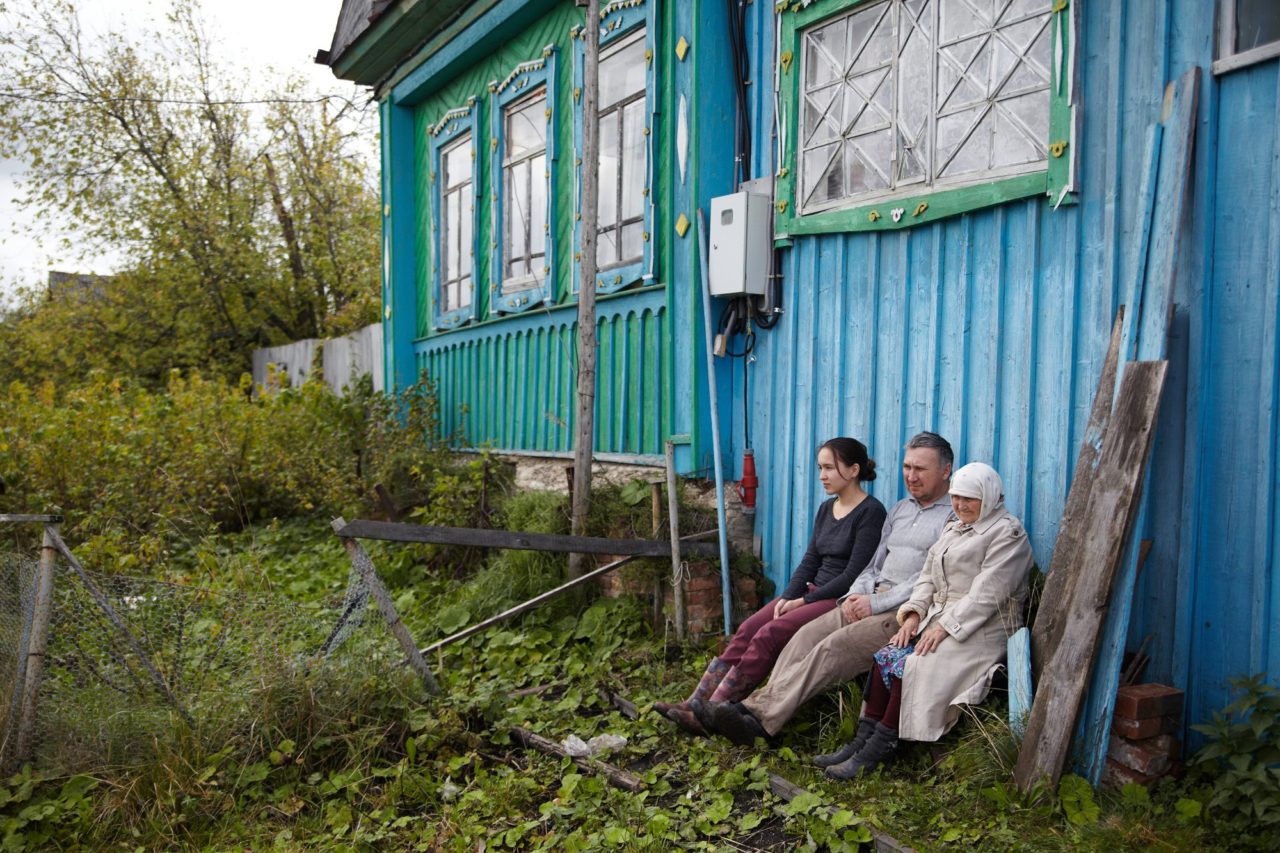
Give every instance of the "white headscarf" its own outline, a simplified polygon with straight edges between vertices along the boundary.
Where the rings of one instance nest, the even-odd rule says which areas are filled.
[[[976,523],[981,523],[1003,507],[1003,485],[999,474],[990,466],[984,463],[975,462],[964,465],[952,475],[949,494],[982,500],[980,515]]]

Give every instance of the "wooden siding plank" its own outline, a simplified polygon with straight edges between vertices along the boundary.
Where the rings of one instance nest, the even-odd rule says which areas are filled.
[[[1150,245],[1150,256],[1139,261],[1136,269],[1146,276],[1137,290],[1142,311],[1132,352],[1144,360],[1165,359],[1174,287],[1194,143],[1199,79],[1199,68],[1194,68],[1167,87],[1162,122],[1167,126],[1159,137],[1161,145],[1158,187],[1151,208],[1155,236]],[[1077,766],[1095,786],[1101,782],[1108,746],[1112,715],[1130,621],[1140,553],[1139,540],[1155,534],[1150,531],[1150,475],[1148,471],[1134,532],[1128,545],[1112,593],[1081,722]],[[1137,239],[1146,241],[1145,228],[1139,228]]]
[[[1078,578],[1074,573],[1074,558],[1079,549],[1079,537],[1084,529],[1078,521],[1087,510],[1090,492],[1105,432],[1110,421],[1116,373],[1125,312],[1122,306],[1113,325],[1112,336],[1095,396],[1084,440],[1081,444],[1045,584],[1042,590],[1039,608],[1032,632],[1033,669],[1037,679],[1059,644],[1075,598]]]
[[[1139,485],[1148,459],[1168,362],[1142,362],[1132,364],[1126,372],[1115,412],[1106,431],[1087,508],[1081,519],[1081,529],[1090,535],[1080,539],[1071,567],[1080,572],[1063,636],[1042,673],[1015,772],[1015,781],[1024,791],[1045,777],[1055,786],[1064,763],[1109,595],[1112,581],[1122,555],[1122,545],[1131,528],[1137,508]]]

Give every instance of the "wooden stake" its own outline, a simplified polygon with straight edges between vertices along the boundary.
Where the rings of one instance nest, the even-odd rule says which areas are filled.
[[[351,560],[377,604],[389,630],[406,654],[410,665],[419,676],[428,692],[433,695],[438,695],[442,692],[406,626],[401,619],[388,592],[378,576],[369,556],[355,539],[339,536]],[[343,518],[337,517],[330,522],[333,529],[337,534],[346,524]]]
[[[670,529],[673,588],[673,607],[675,611],[675,625],[677,641],[684,644],[686,637],[686,618],[684,594],[684,576],[682,565],[679,526],[677,479],[674,458],[674,443],[668,439],[665,445],[665,458],[668,498],[668,510]]]
[[[45,524],[35,589],[26,661],[16,745],[16,760],[20,764],[31,760],[32,741],[38,714],[39,691],[48,639],[48,630],[51,617],[55,565],[57,552],[54,543],[58,524]]]
[[[599,0],[588,0],[585,18],[585,41],[582,102],[583,113],[582,188],[581,206],[580,279],[578,302],[577,412],[574,451],[574,480],[572,494],[571,534],[583,536],[590,504],[594,431],[596,369],[596,339],[595,304],[597,261],[599,154],[598,126]],[[568,564],[568,578],[573,579],[583,575],[583,556],[571,552]]]
[[[157,687],[175,709],[189,725],[194,726],[194,720],[171,690],[160,673],[151,662],[144,649],[102,592],[97,587],[79,561],[61,538],[53,525],[46,527],[46,537],[50,539],[58,552],[62,554],[96,603],[133,651],[139,661],[148,672]]]

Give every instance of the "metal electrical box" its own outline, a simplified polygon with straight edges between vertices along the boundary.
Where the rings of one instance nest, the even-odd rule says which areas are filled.
[[[710,249],[708,257],[710,288],[712,296],[730,297],[765,294],[770,263],[770,231],[771,201],[770,196],[742,191],[729,195],[716,197],[711,200]]]

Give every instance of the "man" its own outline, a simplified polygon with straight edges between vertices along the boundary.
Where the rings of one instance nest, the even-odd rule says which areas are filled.
[[[775,735],[802,703],[831,685],[853,679],[871,669],[872,657],[898,631],[897,608],[908,600],[930,546],[938,539],[946,523],[953,518],[949,493],[953,454],[950,444],[934,432],[921,432],[907,441],[902,469],[904,482],[910,496],[895,504],[888,514],[876,552],[839,607],[803,626],[784,648],[766,684],[739,703],[700,703],[698,717],[705,727],[741,745],[751,745],[755,738]]]

